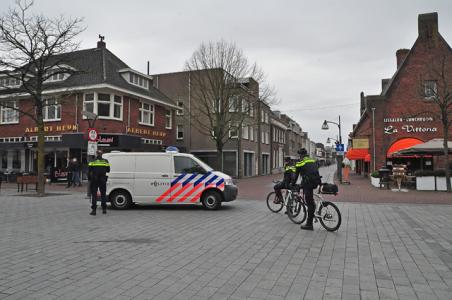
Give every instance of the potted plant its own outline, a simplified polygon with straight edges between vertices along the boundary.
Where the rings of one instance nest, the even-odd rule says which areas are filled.
[[[380,180],[379,173],[377,171],[373,171],[375,172],[372,172],[370,177],[371,179],[371,184],[375,187],[380,187]]]

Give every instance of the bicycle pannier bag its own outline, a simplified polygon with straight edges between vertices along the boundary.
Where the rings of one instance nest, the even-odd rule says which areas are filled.
[[[336,195],[338,192],[338,186],[335,184],[331,184],[327,183],[323,185],[322,184],[320,191],[323,194],[332,194]]]

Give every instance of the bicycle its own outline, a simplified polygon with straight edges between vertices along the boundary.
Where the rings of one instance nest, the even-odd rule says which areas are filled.
[[[296,185],[295,184],[294,189],[287,189],[285,194],[281,200],[275,203],[276,198],[276,194],[274,191],[269,193],[266,200],[267,206],[271,212],[277,213],[281,211],[286,206],[286,212],[289,218],[292,222],[296,224],[300,224],[304,222],[306,218],[306,207],[301,200],[299,192],[300,186]],[[275,184],[281,181],[273,181]]]
[[[314,213],[314,220],[315,222],[319,221],[322,226],[328,231],[332,232],[338,230],[341,224],[341,215],[340,211],[336,205],[330,201],[324,200],[322,191],[322,187],[328,183],[323,183],[319,185],[318,192],[313,195],[316,206],[316,209]],[[299,198],[304,209],[305,212],[307,205],[303,195],[299,197]],[[288,218],[291,218],[290,214]],[[336,195],[336,193],[333,194]]]

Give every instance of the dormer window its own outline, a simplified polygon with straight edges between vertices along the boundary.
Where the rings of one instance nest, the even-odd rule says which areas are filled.
[[[2,77],[4,78],[0,78],[0,89],[9,88],[16,88],[20,87],[21,83],[21,80],[15,78],[7,77]]]
[[[149,85],[149,80],[141,76],[134,73],[129,73],[129,83],[148,89]]]
[[[137,86],[144,89],[149,89],[150,83],[151,85],[150,80],[153,78],[148,75],[143,74],[139,72],[129,68],[125,68],[118,71],[121,74],[122,78],[130,84]]]
[[[75,71],[77,70],[72,67],[67,65],[59,65],[53,67],[49,69],[47,69],[46,74],[43,78],[47,78],[44,82],[46,83],[63,81],[69,78],[71,74],[71,71]]]

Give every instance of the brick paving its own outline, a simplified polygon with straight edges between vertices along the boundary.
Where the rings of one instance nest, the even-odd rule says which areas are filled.
[[[20,196],[13,190],[7,188],[0,196],[0,299],[378,299],[448,299],[452,291],[452,205],[338,203],[343,215],[343,224],[337,233],[326,232],[316,224],[313,232],[302,231],[284,215],[270,213],[262,200],[240,200],[227,204],[219,211],[206,211],[197,206],[160,207],[154,206],[140,207],[125,211],[109,210],[107,215],[89,216],[89,205],[83,194],[59,195],[41,198]]]

